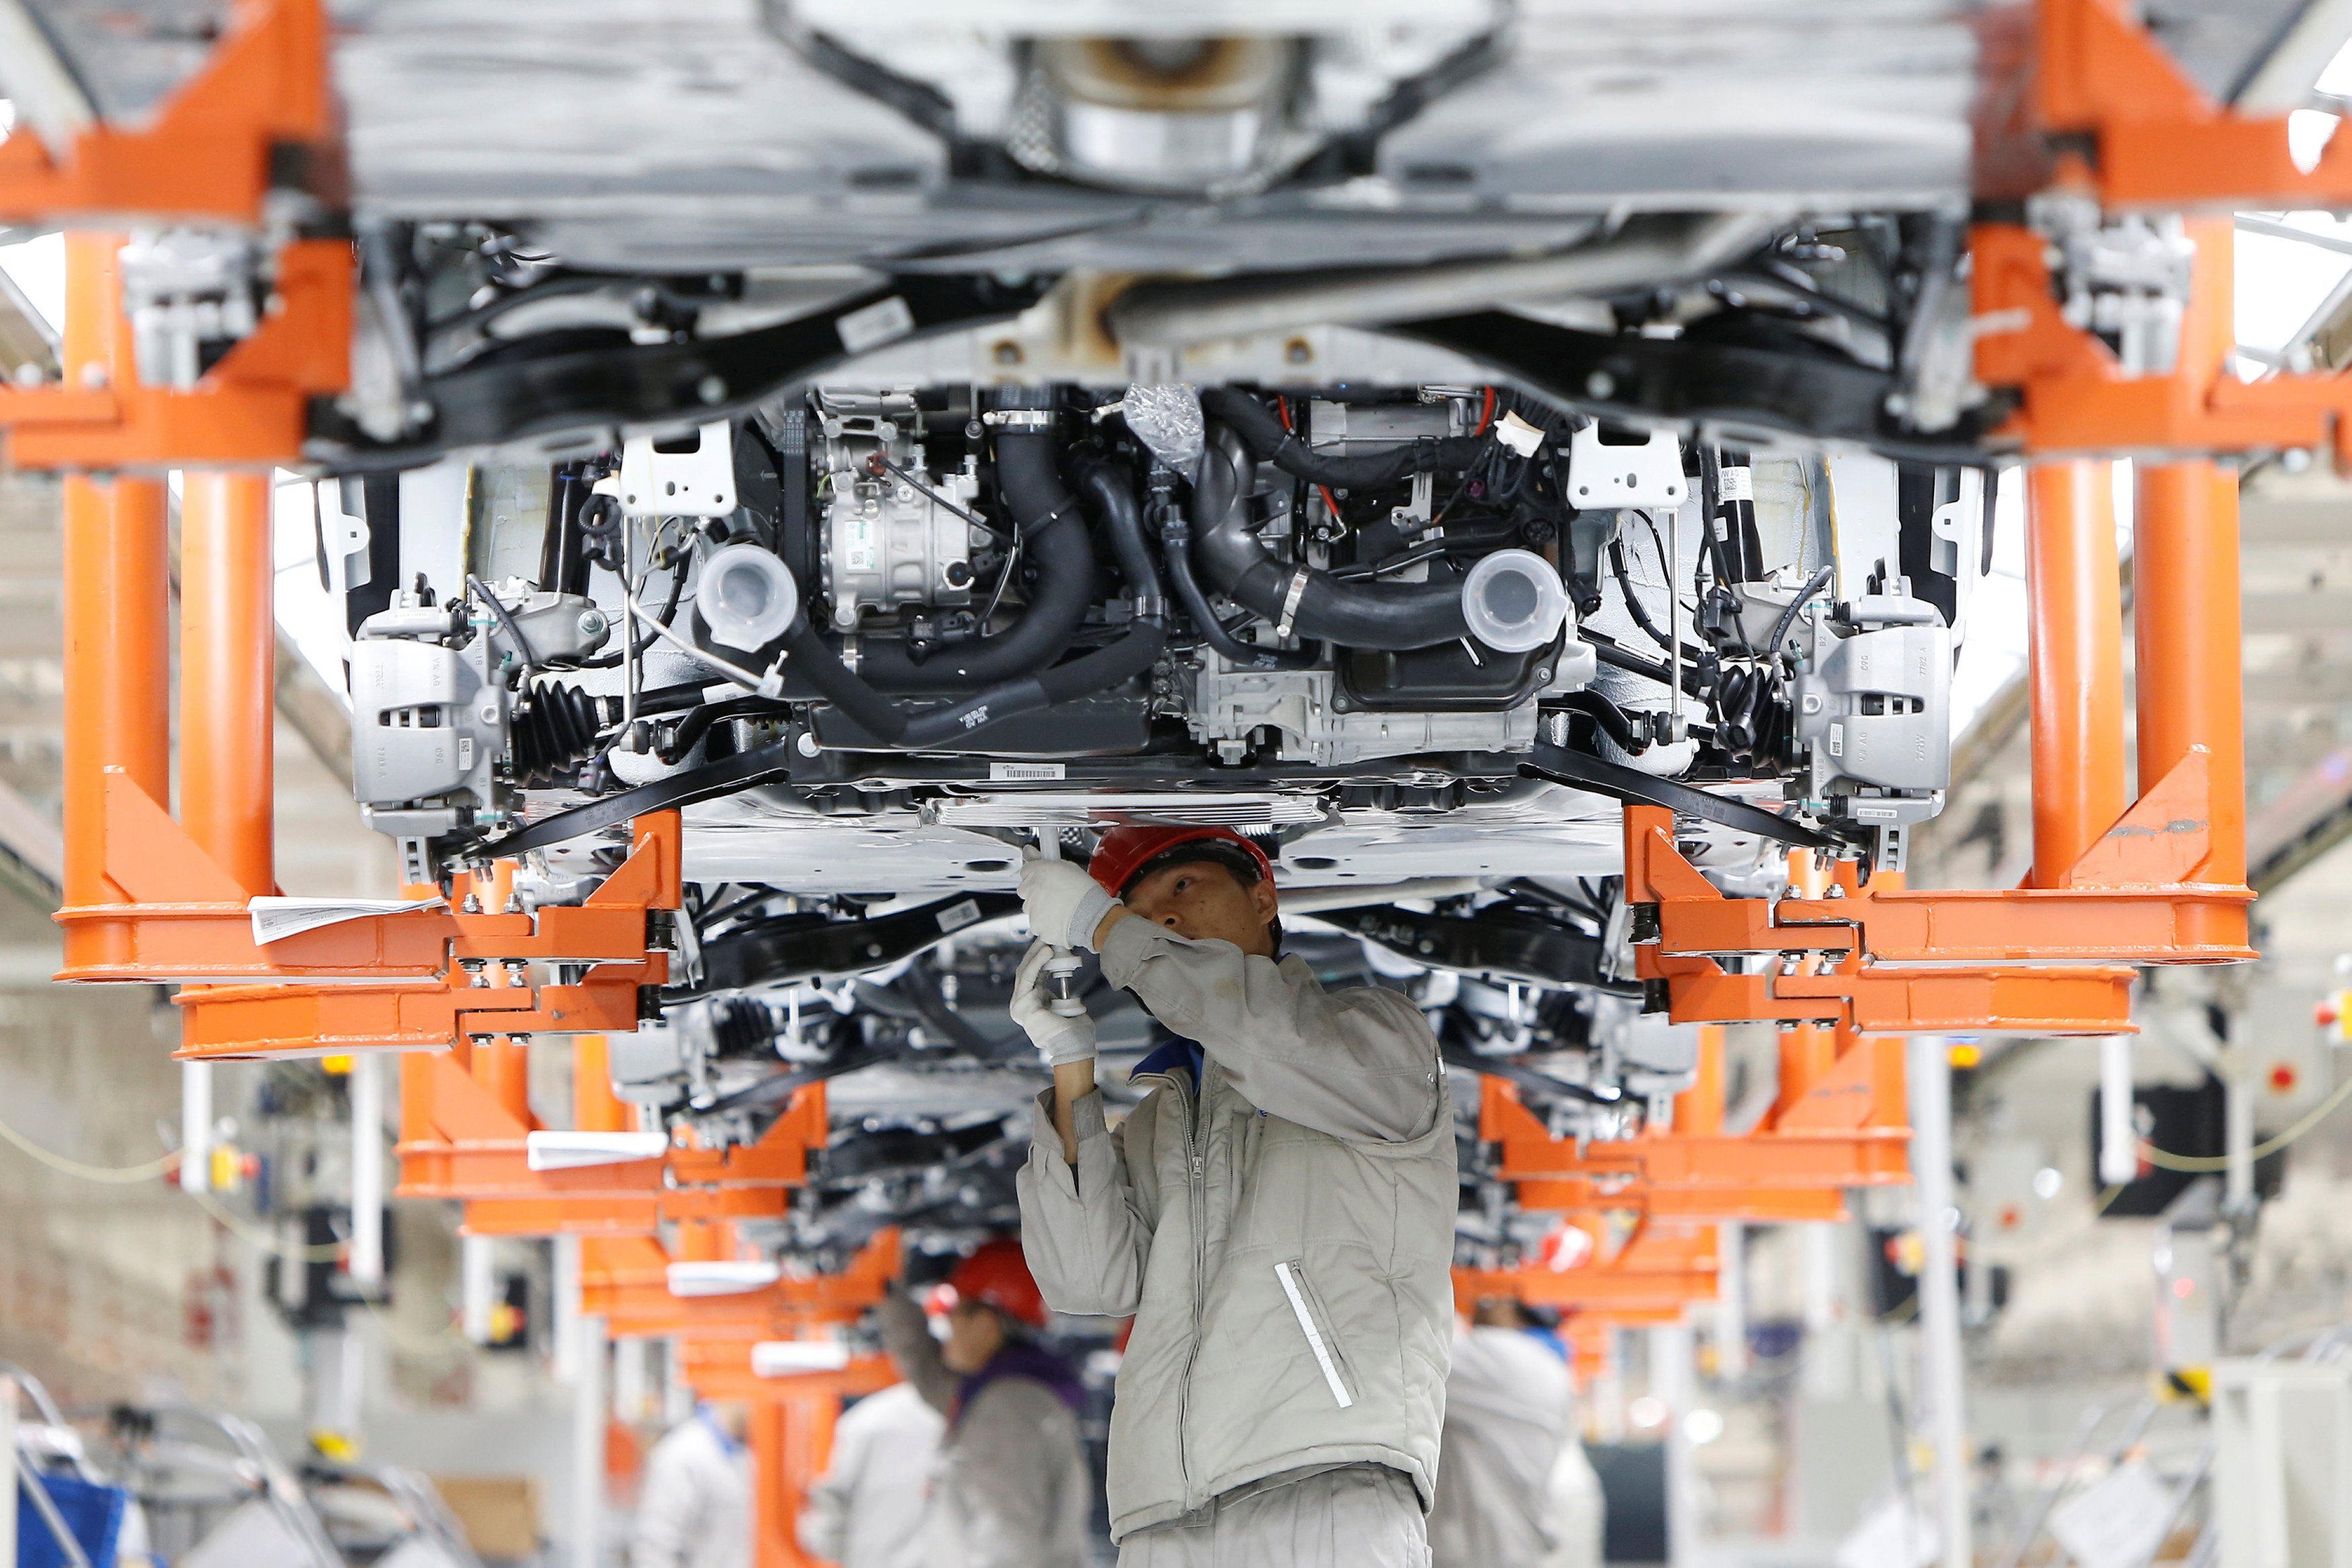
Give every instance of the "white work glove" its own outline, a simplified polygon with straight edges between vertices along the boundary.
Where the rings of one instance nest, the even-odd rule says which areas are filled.
[[[1118,902],[1079,866],[1066,861],[1032,857],[1025,860],[1019,878],[1019,888],[1033,935],[1042,941],[1066,947],[1093,949],[1095,930]]]
[[[1024,1031],[1051,1068],[1092,1059],[1097,1053],[1097,1029],[1090,1016],[1064,1017],[1051,1010],[1052,997],[1045,985],[1044,967],[1053,954],[1053,946],[1043,940],[1034,942],[1016,972],[1010,1015]]]

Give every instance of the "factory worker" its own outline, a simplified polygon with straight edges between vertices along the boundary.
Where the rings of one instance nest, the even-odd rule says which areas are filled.
[[[945,1421],[911,1384],[901,1383],[859,1400],[841,1415],[835,1427],[828,1469],[809,1489],[798,1523],[799,1542],[806,1554],[845,1568],[899,1568],[920,1524],[929,1474],[936,1459]]]
[[[630,1559],[631,1568],[751,1568],[751,1462],[746,1447],[749,1407],[737,1401],[707,1401],[655,1445],[646,1461]]]
[[[913,1544],[897,1562],[908,1568],[1086,1568],[1093,1484],[1080,1443],[1078,1422],[1085,1394],[1069,1364],[1030,1336],[1047,1323],[1047,1308],[1014,1240],[988,1241],[958,1266],[947,1281],[954,1295],[944,1344],[933,1338],[921,1308],[896,1291],[878,1309],[885,1347],[906,1379],[945,1420],[936,1458],[929,1469]]]
[[[1576,1498],[1573,1473],[1555,1483],[1563,1457],[1570,1448],[1582,1457],[1572,1429],[1572,1389],[1566,1351],[1555,1332],[1512,1299],[1479,1301],[1471,1324],[1455,1342],[1445,1406],[1442,1458],[1429,1535],[1434,1568],[1550,1568],[1555,1552],[1569,1552],[1559,1562],[1580,1562],[1573,1551],[1591,1540],[1599,1521]]]
[[[1280,931],[1271,863],[1256,845],[1226,829],[1126,825],[1107,832],[1088,866],[1034,859],[1021,879],[1035,946],[1017,981],[1013,1014],[1055,1069],[1055,1087],[1038,1100],[1031,1155],[1019,1178],[1025,1249],[1047,1300],[1061,1312],[1135,1318],[1118,1380],[1109,1444],[1108,1506],[1123,1568],[1277,1563],[1305,1568],[1419,1568],[1427,1562],[1425,1515],[1434,1491],[1453,1313],[1450,1269],[1457,1196],[1454,1133],[1434,1038],[1412,1000],[1384,988],[1324,989],[1302,960],[1277,957]],[[1107,979],[1131,991],[1176,1040],[1139,1065],[1132,1081],[1152,1091],[1112,1135],[1095,1086],[1092,1023],[1051,1010],[1045,943],[1097,949]]]

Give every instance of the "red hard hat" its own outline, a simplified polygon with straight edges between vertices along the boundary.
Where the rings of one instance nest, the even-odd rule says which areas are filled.
[[[1263,849],[1248,838],[1226,827],[1200,825],[1121,824],[1105,831],[1087,867],[1095,881],[1116,897],[1122,895],[1126,886],[1141,868],[1170,848],[1206,840],[1239,846],[1255,860],[1268,883],[1274,879],[1274,866]]]
[[[1035,1328],[1044,1329],[1049,1317],[1045,1302],[1027,1266],[1019,1241],[1000,1237],[983,1244],[958,1265],[947,1281],[960,1301],[979,1301],[1004,1312]]]

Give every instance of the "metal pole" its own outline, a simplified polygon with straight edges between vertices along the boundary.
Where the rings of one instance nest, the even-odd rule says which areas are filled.
[[[558,1236],[551,1239],[553,1302],[552,1325],[553,1375],[560,1381],[569,1382],[577,1376],[582,1298],[582,1255],[579,1237]]]
[[[2122,813],[2126,803],[2122,716],[2121,606],[2111,463],[2077,460],[2038,465],[2030,471],[2027,575],[2031,742],[2034,835],[2032,886],[2056,887]]]
[[[1908,1041],[1908,1077],[1912,1126],[1911,1154],[1919,1205],[1924,1259],[1917,1286],[1922,1354],[1924,1427],[1934,1451],[1935,1508],[1943,1568],[1971,1568],[1969,1485],[1970,1463],[1963,1401],[1964,1380],[1954,1224],[1957,1217],[1952,1155],[1949,1061],[1947,1042],[1937,1036],[1915,1036]]]
[[[492,1336],[495,1301],[495,1240],[492,1237],[468,1234],[460,1237],[461,1291],[461,1325],[464,1337],[474,1344],[488,1344]]]
[[[2138,762],[2141,790],[2150,789],[2196,748],[2204,749],[2210,790],[2209,855],[2183,880],[2241,886],[2246,878],[2244,751],[2239,494],[2237,475],[2209,461],[2141,467],[2134,521]],[[2243,914],[2233,912],[2242,940]]]
[[[1727,1380],[1738,1378],[1747,1371],[1747,1315],[1744,1225],[1737,1220],[1718,1224],[1718,1299],[1716,1329],[1717,1377]]]
[[[384,1279],[383,1227],[385,1196],[383,1082],[375,1057],[364,1051],[352,1056],[349,1076],[352,1124],[351,1183],[352,1236],[347,1271],[354,1284],[373,1291]]]
[[[181,1154],[177,1182],[184,1192],[209,1191],[212,1138],[214,1122],[212,1063],[201,1061],[187,1061],[181,1062],[182,1108]]]
[[[2136,1179],[2137,1173],[2137,1131],[2133,1098],[2133,1067],[2131,1041],[2128,1036],[2107,1036],[2100,1040],[2100,1147],[2097,1176],[2103,1186],[2121,1186]]]
[[[275,629],[270,565],[271,485],[264,475],[189,472],[184,476],[181,514],[182,617],[181,642],[180,820],[190,839],[249,894],[275,892],[273,821]]]
[[[572,1568],[600,1568],[605,1434],[604,1319],[583,1315],[573,1318],[574,1339],[572,1526],[570,1559]]]
[[[18,1486],[13,1456],[16,1453],[19,1385],[15,1376],[0,1375],[0,1455],[7,1458],[8,1484],[5,1497],[0,1497],[0,1568],[18,1568],[16,1529],[18,1508]]]
[[[1652,1326],[1649,1335],[1650,1378],[1653,1394],[1666,1405],[1668,1412],[1664,1440],[1665,1500],[1667,1558],[1670,1568],[1684,1568],[1696,1562],[1698,1545],[1695,1511],[1695,1466],[1684,1423],[1695,1402],[1694,1335],[1685,1322]]]

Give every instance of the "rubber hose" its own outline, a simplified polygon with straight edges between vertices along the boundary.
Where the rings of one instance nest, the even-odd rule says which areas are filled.
[[[1084,497],[1099,518],[1120,573],[1130,589],[1139,618],[1157,619],[1163,612],[1166,593],[1147,541],[1141,507],[1131,476],[1123,466],[1100,452],[1086,451],[1075,459],[1073,476]]]
[[[1202,528],[1193,546],[1198,562],[1221,592],[1265,618],[1306,637],[1360,649],[1402,651],[1444,644],[1468,636],[1459,584],[1446,578],[1422,583],[1340,580],[1316,568],[1278,564],[1248,528],[1247,454],[1233,431],[1213,426],[1194,494]]]
[[[1165,632],[1156,622],[1140,622],[1120,640],[1066,664],[998,685],[950,706],[914,714],[888,699],[847,667],[803,617],[786,634],[783,645],[808,683],[884,746],[896,749],[928,749],[960,741],[1003,719],[1045,709],[1122,685],[1150,669],[1165,647]]]
[[[1163,553],[1179,602],[1199,629],[1200,638],[1229,664],[1239,669],[1262,671],[1306,669],[1319,664],[1323,653],[1316,648],[1281,649],[1243,643],[1222,624],[1199,580],[1192,561],[1192,539],[1190,523],[1181,513],[1171,511],[1162,528]]]
[[[898,638],[861,639],[859,674],[874,690],[892,693],[966,694],[1046,669],[1066,653],[1095,594],[1096,557],[1079,505],[1057,476],[1055,441],[1046,432],[1001,432],[996,442],[998,483],[1021,529],[1024,557],[1035,563],[1038,575],[1025,612],[1016,624],[996,637],[971,637],[937,649],[918,662]]]
[[[1204,413],[1236,431],[1251,451],[1299,478],[1325,486],[1378,487],[1397,484],[1412,475],[1432,469],[1464,469],[1495,443],[1491,435],[1428,438],[1377,454],[1342,456],[1318,453],[1283,425],[1278,416],[1255,398],[1231,388],[1211,388],[1200,393]]]

